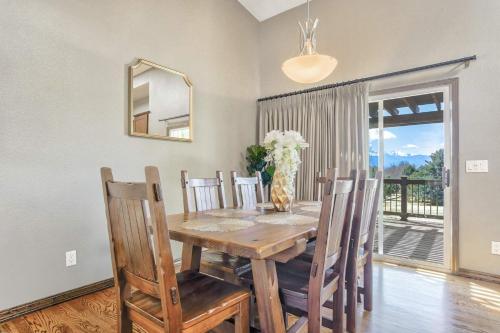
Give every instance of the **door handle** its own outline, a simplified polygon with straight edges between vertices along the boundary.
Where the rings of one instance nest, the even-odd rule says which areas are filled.
[[[444,167],[442,169],[442,185],[443,189],[449,187],[450,185],[450,171],[448,168]]]

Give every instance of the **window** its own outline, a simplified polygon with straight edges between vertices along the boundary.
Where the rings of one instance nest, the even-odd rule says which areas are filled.
[[[170,137],[183,138],[187,139],[190,137],[189,132],[189,127],[181,127],[177,128],[169,129],[169,135]]]

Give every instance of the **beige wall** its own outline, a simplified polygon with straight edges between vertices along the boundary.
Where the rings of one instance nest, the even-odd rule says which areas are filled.
[[[418,76],[403,77],[391,82],[381,81],[374,83],[373,89],[399,84],[406,84],[456,75],[460,80],[460,128],[459,157],[460,205],[459,209],[460,227],[460,267],[489,273],[500,274],[500,256],[490,255],[490,244],[492,240],[500,241],[500,221],[497,210],[500,200],[500,141],[498,134],[500,115],[498,108],[498,78],[500,74],[500,44],[497,39],[500,28],[500,2],[496,0],[471,1],[467,0],[426,0],[416,1],[382,0],[375,1],[359,0],[313,0],[311,4],[312,15],[320,19],[318,43],[320,53],[326,53],[338,57],[339,65],[333,75],[322,83],[337,82],[477,54],[479,59],[466,70],[454,68]],[[280,71],[282,61],[296,54],[298,45],[297,21],[304,18],[305,9],[303,6],[261,23],[260,33],[261,73],[261,96],[304,88],[288,80]],[[486,174],[464,174],[465,159],[488,159],[490,163],[490,172]]]
[[[113,168],[117,179],[144,180],[144,165],[157,165],[160,169],[169,213],[182,211],[180,169],[187,168],[193,176],[214,176],[217,169],[223,169],[227,178],[231,169],[243,170],[243,149],[255,141],[255,99],[259,96],[258,39],[258,22],[235,1],[205,0],[136,1],[0,0],[0,111],[0,215],[0,310],[9,307],[108,278],[112,276],[102,195],[100,185],[99,168],[106,165]],[[134,138],[126,135],[126,67],[135,57],[143,57],[187,73],[194,85],[194,130],[195,140],[192,144]],[[67,269],[65,265],[65,250],[78,250],[78,265]]]

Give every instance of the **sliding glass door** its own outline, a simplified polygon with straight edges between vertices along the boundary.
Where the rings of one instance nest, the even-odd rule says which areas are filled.
[[[405,91],[400,89],[393,92],[387,91],[381,94],[371,96],[369,104],[370,116],[370,147],[369,151],[370,171],[372,175],[378,170],[382,171],[384,182],[380,200],[379,215],[377,226],[375,250],[384,260],[422,266],[438,267],[447,270],[451,268],[451,223],[449,211],[449,201],[450,187],[449,180],[451,132],[450,127],[450,103],[448,86]]]

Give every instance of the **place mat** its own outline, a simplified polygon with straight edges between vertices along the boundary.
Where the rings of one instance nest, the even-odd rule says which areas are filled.
[[[258,208],[269,209],[274,209],[274,206],[272,202],[268,202],[264,203],[259,203],[255,206]]]
[[[309,206],[299,207],[300,210],[305,211],[317,213],[320,213],[321,211],[321,205],[317,206]]]
[[[316,223],[318,222],[318,218],[307,216],[296,214],[291,214],[287,212],[281,212],[265,215],[256,216],[255,221],[261,223],[273,224],[290,225],[300,225]]]
[[[241,230],[254,226],[256,224],[252,221],[237,219],[227,218],[223,219],[219,218],[210,218],[206,219],[194,219],[189,221],[182,224],[182,228],[192,230],[207,232],[225,232]]]
[[[213,210],[204,212],[207,215],[216,217],[233,218],[239,218],[253,216],[260,215],[261,213],[255,210],[239,209],[230,208],[230,209]]]

